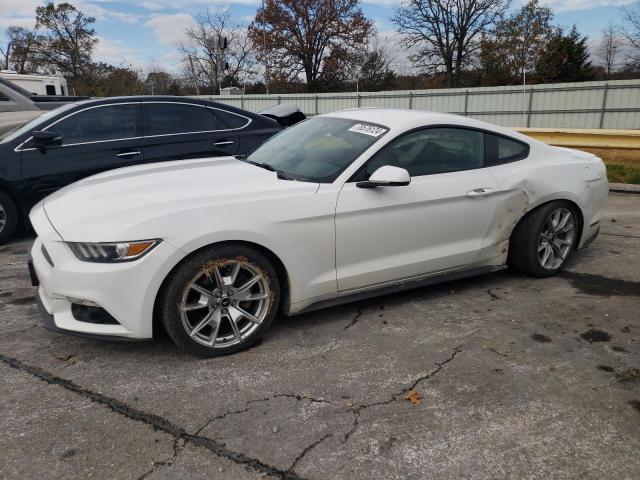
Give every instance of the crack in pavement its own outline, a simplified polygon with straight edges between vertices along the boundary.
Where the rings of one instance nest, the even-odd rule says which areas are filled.
[[[333,433],[328,433],[305,448],[303,450],[296,458],[292,464],[287,470],[287,472],[293,472],[296,466],[301,459],[310,451],[318,445],[327,439],[333,436]]]
[[[376,406],[387,405],[395,401],[410,391],[415,389],[420,382],[431,378],[439,373],[445,365],[453,361],[458,354],[463,351],[461,345],[457,345],[454,349],[450,356],[440,363],[436,362],[436,368],[429,372],[419,377],[409,386],[402,389],[399,393],[394,394],[393,393],[389,399],[368,404],[360,405],[349,410],[354,414],[354,421],[352,427],[344,436],[342,443],[346,443],[351,436],[356,430],[359,424],[360,412],[365,409]]]
[[[261,403],[278,398],[293,398],[299,401],[308,401],[312,403],[321,403],[336,406],[333,403],[323,398],[316,398],[304,395],[282,393],[284,394],[276,394],[266,397],[247,401],[245,408],[237,410],[229,410],[223,413],[210,418],[203,426],[196,430],[194,435],[198,435],[213,422],[224,418],[231,415],[235,415],[245,413],[252,408],[254,404]]]
[[[56,385],[94,402],[105,406],[114,412],[122,415],[129,419],[139,421],[148,425],[159,431],[163,431],[177,439],[181,439],[194,445],[202,447],[223,458],[261,473],[266,476],[270,476],[286,480],[303,480],[292,471],[282,471],[259,460],[238,452],[227,449],[225,444],[196,434],[190,434],[183,428],[174,424],[160,416],[142,411],[134,408],[121,401],[103,394],[82,387],[72,381],[60,377],[36,367],[27,364],[17,359],[0,354],[0,362],[10,367],[39,379],[52,385]]]
[[[359,320],[363,313],[363,306],[360,306],[357,310],[357,311],[354,317],[349,324],[344,327],[343,331],[348,329],[356,324]]]
[[[174,443],[173,447],[174,451],[173,455],[165,460],[153,463],[153,467],[148,471],[141,475],[137,480],[143,480],[147,478],[157,470],[162,467],[168,465],[172,465],[176,460],[180,452],[184,449],[185,443],[183,439],[179,437],[174,439]]]

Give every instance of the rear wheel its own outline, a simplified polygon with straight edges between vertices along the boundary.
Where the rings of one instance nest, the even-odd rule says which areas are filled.
[[[161,299],[159,312],[166,331],[178,346],[190,353],[202,356],[214,356],[232,353],[254,345],[271,325],[277,313],[280,296],[279,284],[275,270],[266,257],[254,249],[241,245],[225,245],[207,248],[189,257],[176,268],[167,282]]]
[[[555,201],[540,207],[522,221],[516,228],[511,236],[508,261],[510,266],[525,273],[540,277],[546,277],[554,275],[560,270],[570,257],[575,248],[579,226],[578,215],[574,207],[565,202]]]
[[[18,214],[16,206],[10,197],[2,191],[0,191],[0,245],[12,237],[16,229],[18,221]]]

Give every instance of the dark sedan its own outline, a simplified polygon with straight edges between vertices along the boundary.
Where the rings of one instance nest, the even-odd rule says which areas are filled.
[[[0,137],[0,244],[11,237],[32,206],[47,195],[75,181],[102,171],[142,163],[215,156],[248,155],[270,137],[284,128],[274,117],[251,113],[234,107],[204,100],[181,97],[154,97],[124,97],[76,102],[45,113],[21,127]]]

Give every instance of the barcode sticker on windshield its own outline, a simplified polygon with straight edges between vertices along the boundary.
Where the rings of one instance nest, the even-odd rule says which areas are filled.
[[[378,137],[383,134],[387,131],[387,129],[380,127],[372,125],[358,123],[354,125],[348,130],[350,131],[367,135],[375,137]]]

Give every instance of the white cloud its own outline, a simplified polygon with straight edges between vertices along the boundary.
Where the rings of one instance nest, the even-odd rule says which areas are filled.
[[[184,32],[186,27],[194,24],[194,19],[190,14],[182,13],[174,14],[152,14],[150,19],[144,25],[148,28],[152,29],[154,35],[158,43],[167,46],[173,46],[178,42],[184,39]]]
[[[94,52],[94,60],[103,62],[117,66],[122,64],[131,65],[134,67],[141,67],[144,63],[136,54],[138,53],[128,45],[123,42],[116,40],[111,40],[104,37],[98,36],[98,42],[96,45]]]
[[[139,19],[138,15],[131,13],[117,11],[105,8],[90,2],[75,2],[74,5],[86,15],[94,17],[97,21],[112,20],[116,20],[131,24],[138,23]]]
[[[583,10],[589,10],[601,7],[617,7],[631,4],[638,0],[542,0],[542,2],[550,7],[557,12]]]

